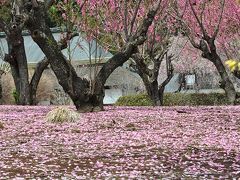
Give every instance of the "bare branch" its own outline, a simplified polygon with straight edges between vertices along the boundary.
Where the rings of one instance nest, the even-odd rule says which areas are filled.
[[[149,76],[152,76],[152,74],[150,70],[148,69],[147,65],[144,61],[144,57],[139,53],[136,53],[132,55],[133,60],[134,60],[139,68],[137,69],[142,69],[140,70],[145,71],[143,73]]]
[[[94,87],[99,87],[103,86],[107,79],[114,70],[128,60],[137,49],[137,46],[142,45],[146,39],[147,34],[149,26],[151,26],[155,16],[160,8],[160,7],[162,0],[158,0],[157,2],[152,9],[151,8],[147,14],[147,17],[144,18],[143,22],[140,26],[139,29],[133,37],[131,37],[130,41],[122,50],[122,51],[117,53],[105,63],[97,75],[96,82],[97,85]]]
[[[140,3],[141,5],[142,0],[139,0],[136,8],[133,16],[131,22],[130,30],[129,34],[132,35],[134,25],[137,15],[138,11],[140,7]]]
[[[80,11],[81,11],[87,1],[88,0],[84,0],[80,7]]]
[[[128,28],[128,22],[127,24],[128,18],[128,13],[127,0],[124,0],[124,18],[123,23],[125,36],[127,41],[128,41],[129,37],[128,30],[127,26]]]
[[[68,41],[75,37],[79,35],[80,34],[76,32],[74,33],[67,33],[65,37],[58,42],[58,45],[61,50],[66,49],[68,45]]]
[[[214,31],[213,37],[211,38],[215,39],[219,31],[221,22],[222,20],[224,9],[225,4],[225,0],[222,0],[221,3],[221,11],[218,21],[218,23]]]
[[[143,22],[140,26],[138,30],[133,37],[133,38],[135,41],[136,45],[141,45],[146,39],[146,35],[148,31],[148,29],[152,23],[156,14],[160,8],[160,7],[162,0],[158,0],[154,7],[147,13],[147,17],[143,20]]]
[[[161,85],[159,85],[159,92],[163,92],[165,88],[165,86],[169,83],[172,78],[174,74],[173,72],[174,70],[172,63],[172,57],[174,56],[170,55],[169,57],[166,53],[166,63],[167,73],[167,77]]]
[[[199,18],[194,8],[192,2],[191,4],[191,0],[188,0],[189,3],[194,16],[196,18],[197,22],[198,23],[203,34],[203,36],[206,40],[208,36],[203,24]]]
[[[206,5],[206,1],[204,1],[204,2],[201,13],[200,12],[200,16],[201,24],[203,22],[204,10],[205,12]]]
[[[196,42],[195,41],[191,32],[191,29],[190,28],[182,18],[178,16],[174,16],[173,14],[169,13],[169,15],[170,15],[179,21],[181,26],[185,31],[183,32],[185,32],[187,37],[193,46],[194,47],[198,49],[200,48],[200,45]]]
[[[191,35],[187,35],[188,38],[190,42],[194,48],[200,49],[200,44],[199,44],[195,42],[193,37]]]

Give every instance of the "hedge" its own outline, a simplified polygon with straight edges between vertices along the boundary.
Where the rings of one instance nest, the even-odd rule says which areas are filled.
[[[228,99],[227,99],[225,94],[221,93],[212,93],[208,94],[202,93],[165,93],[164,96],[163,105],[166,106],[198,106],[203,105],[207,106],[218,105],[225,105],[229,104]],[[147,94],[139,94],[135,95],[121,96],[115,104],[115,105],[120,106],[152,106],[153,104]]]
[[[120,106],[152,106],[153,104],[150,99],[148,95],[146,94],[138,94],[136,95],[129,95],[120,97],[115,104],[115,105]]]

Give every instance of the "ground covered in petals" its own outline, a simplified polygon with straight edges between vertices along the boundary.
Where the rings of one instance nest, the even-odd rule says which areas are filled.
[[[53,107],[0,106],[0,121],[2,125],[0,129],[0,179],[22,178],[51,179],[83,179],[130,178],[154,179],[158,178],[174,179],[178,178],[191,179],[198,179],[215,178],[230,179],[240,177],[240,107],[236,106],[220,107],[165,107],[161,108],[145,107],[106,107],[106,111],[95,113],[81,114],[78,122],[58,124],[47,122],[45,116]]]

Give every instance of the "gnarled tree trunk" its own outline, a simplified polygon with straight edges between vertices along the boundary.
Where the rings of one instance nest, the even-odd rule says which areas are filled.
[[[128,60],[135,51],[137,46],[141,44],[145,41],[145,37],[148,30],[148,28],[151,24],[160,6],[160,0],[159,3],[153,10],[149,11],[148,16],[147,16],[138,32],[135,35],[131,42],[127,43],[125,47],[121,52],[117,53],[106,63],[103,66],[99,72],[96,77],[95,82],[91,88],[90,82],[84,78],[78,77],[76,72],[72,66],[65,58],[57,44],[49,28],[46,23],[47,11],[44,3],[38,2],[38,5],[33,8],[29,14],[29,19],[27,22],[27,27],[30,31],[33,39],[38,45],[44,53],[48,59],[52,69],[57,77],[59,84],[63,87],[64,91],[68,94],[74,103],[76,107],[79,112],[89,112],[103,110],[104,85],[107,79],[115,69],[121,65]]]
[[[27,61],[26,55],[24,47],[24,41],[22,35],[22,30],[17,28],[17,27],[14,28],[10,27],[10,29],[8,33],[7,34],[8,50],[9,54],[5,56],[5,61],[9,63],[10,64],[12,73],[16,88],[16,95],[15,99],[17,104],[25,105],[29,105],[30,103],[30,94],[29,83],[28,78],[29,80]]]
[[[151,82],[147,79],[146,78],[142,78],[142,79],[144,82],[145,87],[148,95],[153,103],[154,106],[162,106],[163,104],[162,100],[161,99],[161,93],[163,94],[163,92],[162,92],[160,93],[159,91],[157,79],[152,82]]]
[[[135,54],[132,56],[136,64],[136,71],[139,75],[143,81],[148,95],[150,98],[154,106],[162,106],[163,104],[163,98],[165,87],[170,81],[172,79],[173,75],[173,67],[171,61],[172,56],[168,56],[166,53],[166,71],[167,77],[160,85],[158,81],[159,71],[161,64],[165,56],[161,56],[157,58],[153,57],[152,56],[152,61],[154,64],[152,69],[149,69],[145,63],[144,58],[144,57],[139,54]]]
[[[220,58],[217,54],[214,54],[214,58],[213,62],[215,66],[216,67],[218,72],[221,77],[221,80],[220,87],[224,89],[227,97],[229,101],[231,104],[235,104],[235,101],[237,97],[236,91],[232,82],[230,79],[230,78],[227,72],[226,71],[225,67],[222,62]]]
[[[235,104],[235,103],[237,96],[236,91],[232,82],[230,79],[230,78],[222,61],[216,50],[215,41],[215,39],[214,38],[206,37],[205,40],[202,39],[199,46],[196,47],[202,51],[202,56],[212,62],[215,66],[221,78],[221,80],[220,87],[223,88],[229,101],[231,104]]]
[[[37,67],[30,84],[29,81],[27,59],[24,47],[24,40],[22,34],[22,30],[16,26],[15,25],[9,26],[5,25],[4,29],[6,33],[8,46],[8,54],[5,54],[5,56],[4,60],[9,63],[11,68],[11,72],[13,77],[16,90],[15,89],[14,97],[17,104],[22,105],[37,105],[36,96],[37,87],[44,69],[47,67],[48,63],[46,60],[41,61]]]

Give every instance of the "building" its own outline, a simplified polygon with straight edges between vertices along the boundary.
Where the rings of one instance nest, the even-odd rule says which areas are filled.
[[[112,54],[108,52],[99,46],[94,40],[90,42],[86,41],[83,37],[79,36],[75,36],[70,42],[68,48],[62,51],[65,57],[72,63],[76,70],[79,76],[84,77],[88,79],[94,79],[94,76],[105,62],[110,58],[111,58]],[[123,95],[139,93],[143,89],[143,85],[141,80],[139,76],[135,73],[128,71],[124,66],[116,69],[106,82],[105,87],[105,93],[104,104],[111,104],[115,103],[118,98]],[[57,79],[54,74],[50,68],[49,68],[44,71],[43,78],[45,78],[45,82],[48,82],[48,87],[44,88],[40,88],[39,92],[37,94],[40,104],[69,104],[70,100],[67,96],[63,91],[61,86],[58,84]],[[38,46],[32,39],[28,32],[23,32],[23,36],[25,45],[25,49],[29,67],[30,75],[31,75],[36,64],[43,59],[45,55]],[[4,33],[0,33],[0,65],[3,61],[4,53],[7,53],[8,48]],[[58,29],[52,29],[54,37],[58,42],[63,34]],[[11,93],[13,90],[5,90]],[[40,84],[41,87],[41,81]]]

